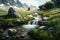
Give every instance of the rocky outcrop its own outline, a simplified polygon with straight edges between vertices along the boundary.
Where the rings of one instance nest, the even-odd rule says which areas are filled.
[[[0,3],[1,4],[10,5],[14,5],[15,3],[15,1],[13,0],[1,0]]]
[[[27,9],[29,8],[27,7],[31,7],[28,9],[35,9],[36,9],[36,7],[31,5],[32,6],[29,6],[25,3],[22,3],[21,0],[0,0],[0,5],[3,4],[6,6],[15,6],[19,8],[22,8]]]
[[[22,7],[22,3],[18,0],[0,0],[0,4],[3,4],[7,6],[10,5],[8,6],[13,6]]]
[[[8,11],[8,16],[14,18],[19,18],[21,16],[11,7]]]
[[[18,0],[16,2],[16,6],[20,8],[21,7],[22,8],[23,7],[21,2]]]
[[[28,33],[29,32],[21,28],[8,28],[6,31],[5,29],[2,35],[5,35],[3,36],[0,35],[0,40],[33,40],[29,37]]]

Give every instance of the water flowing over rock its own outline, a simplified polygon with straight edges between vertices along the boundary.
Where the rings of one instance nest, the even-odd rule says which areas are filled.
[[[33,22],[33,24],[38,25],[38,24],[40,21],[40,19],[42,23],[42,19],[41,15],[40,15],[37,13],[33,14],[35,15]]]
[[[8,16],[14,18],[19,18],[21,16],[11,7],[8,11]]]
[[[42,16],[37,13],[33,13],[35,14],[30,14],[27,16],[32,17],[35,19],[31,21],[28,21],[28,24],[37,25],[42,25],[43,24],[42,21]]]

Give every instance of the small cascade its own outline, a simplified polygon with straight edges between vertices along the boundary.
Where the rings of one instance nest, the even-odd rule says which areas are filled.
[[[38,21],[41,19],[42,19],[40,15],[35,16],[37,17],[33,17],[36,19],[33,20],[33,24],[38,25]]]
[[[31,21],[28,21],[28,25],[31,24]]]
[[[40,15],[37,13],[36,12],[34,17],[33,15],[34,20],[30,21],[29,20],[27,25],[24,25],[22,26],[23,28],[28,30],[32,30],[39,26],[38,23],[38,21],[42,19],[41,15]]]
[[[38,25],[38,21],[43,18],[40,16],[42,15],[38,15],[38,13],[35,13],[36,16],[34,16],[34,21],[33,19],[32,24],[31,23],[31,21],[28,21],[28,25],[31,24],[29,25]]]
[[[33,20],[33,24],[32,22],[33,25],[38,25],[38,20]]]

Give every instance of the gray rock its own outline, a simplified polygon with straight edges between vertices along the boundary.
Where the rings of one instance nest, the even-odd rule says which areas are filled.
[[[10,5],[8,4],[12,5],[15,5],[17,3],[13,0],[0,0],[0,4]]]
[[[3,4],[7,6],[16,6],[20,8],[20,7],[24,7],[22,6],[23,4],[18,0],[0,0],[0,4]]]
[[[8,32],[9,36],[12,36],[16,34],[17,32],[17,30],[12,28],[7,30],[9,31]]]
[[[52,27],[50,27],[48,28],[49,32],[55,32],[55,29]]]
[[[4,30],[2,38],[0,40],[32,40],[28,34],[28,31],[25,30],[21,28],[15,28],[17,29],[13,28],[9,28],[5,30]],[[1,38],[1,34],[0,36]]]
[[[8,16],[14,18],[19,18],[21,16],[11,7],[8,11]]]

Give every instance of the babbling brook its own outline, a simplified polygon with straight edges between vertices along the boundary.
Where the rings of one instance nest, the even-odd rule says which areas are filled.
[[[0,40],[60,40],[60,0],[0,0]]]

